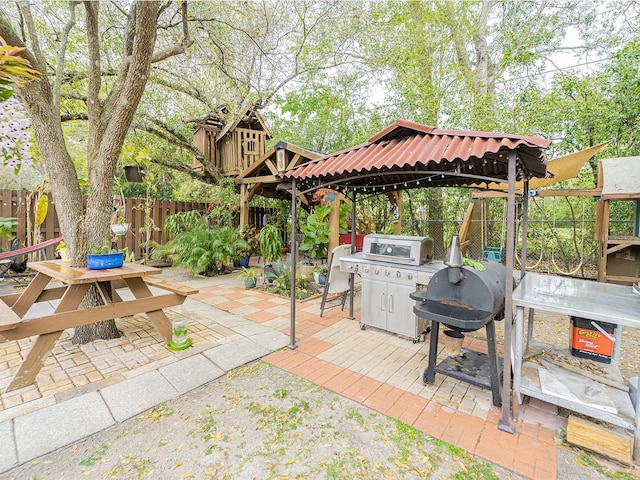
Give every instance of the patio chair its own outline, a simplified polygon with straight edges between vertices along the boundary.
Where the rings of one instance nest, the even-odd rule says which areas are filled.
[[[347,296],[350,290],[350,274],[340,270],[340,264],[339,259],[343,256],[351,254],[351,244],[345,244],[335,247],[332,251],[330,257],[329,268],[321,302],[320,311],[320,316],[322,317],[324,310],[339,306],[344,310]]]

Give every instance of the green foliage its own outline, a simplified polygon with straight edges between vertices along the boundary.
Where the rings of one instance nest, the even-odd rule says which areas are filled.
[[[246,242],[240,238],[236,229],[231,227],[209,228],[206,224],[202,223],[192,230],[186,231],[178,235],[175,239],[175,247],[177,252],[175,265],[180,265],[189,269],[194,276],[200,274],[223,273],[228,263],[236,256],[238,251],[247,247]]]
[[[255,267],[247,267],[249,268],[242,267],[242,269],[241,270],[237,272],[237,278],[240,279],[257,279],[257,278],[262,272],[261,270]]]
[[[122,253],[124,258],[124,262],[135,262],[135,252],[129,252],[129,250],[126,246],[122,249],[113,248],[110,243],[110,241],[108,238],[104,238],[101,246],[94,245],[91,250],[91,255],[102,255],[118,253]],[[65,246],[61,248],[66,248],[66,244]]]
[[[116,253],[119,251],[116,249],[112,249],[108,238],[104,238],[103,241],[102,245],[98,246],[99,245],[94,245],[92,248],[91,253],[94,255],[105,254]]]
[[[11,217],[0,217],[0,236],[5,236],[12,240],[14,232],[18,224],[17,218]]]
[[[265,271],[265,279],[270,285],[268,289],[269,292],[278,294],[284,296],[290,296],[291,285],[292,265],[290,256],[283,261],[279,260],[273,263],[271,271]],[[295,294],[297,299],[305,299],[308,295],[307,284],[307,280],[301,276],[297,276]]]
[[[165,221],[163,227],[165,235],[170,238],[174,238],[181,233],[194,229],[198,224],[202,223],[202,215],[197,210],[193,210],[186,212],[181,212],[168,216]]]
[[[309,257],[318,260],[327,257],[328,251],[329,237],[331,233],[329,226],[328,217],[331,210],[331,205],[316,206],[314,210],[307,218],[306,223],[300,226],[300,231],[305,235],[300,245],[300,250],[306,252]]]
[[[220,181],[220,184],[210,189],[209,207],[207,213],[211,225],[215,225],[224,226],[233,225],[236,215],[239,210],[240,200],[239,196],[235,191],[235,183],[233,178],[225,178]]]
[[[268,262],[272,262],[282,258],[282,233],[279,227],[274,224],[267,224],[261,229],[259,238],[260,244],[260,252],[262,257]]]

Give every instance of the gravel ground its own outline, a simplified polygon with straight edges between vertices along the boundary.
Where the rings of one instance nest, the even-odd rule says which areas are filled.
[[[89,479],[130,478],[179,479],[183,478],[250,479],[383,479],[523,479],[512,472],[469,456],[464,451],[326,390],[259,360],[229,373],[226,377],[152,409],[145,413],[44,457],[5,473],[4,479],[84,478]],[[614,474],[585,458],[565,450],[559,459],[558,479],[605,479]]]

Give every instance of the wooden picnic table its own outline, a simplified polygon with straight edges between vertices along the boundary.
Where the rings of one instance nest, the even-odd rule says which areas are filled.
[[[187,295],[198,293],[197,289],[171,283],[153,276],[161,273],[161,269],[134,263],[125,263],[122,267],[102,270],[93,270],[82,267],[71,267],[69,262],[55,261],[30,262],[29,267],[38,272],[23,292],[0,297],[0,335],[8,340],[16,340],[33,336],[38,337],[5,391],[13,390],[31,384],[42,367],[45,358],[65,329],[142,313],[146,313],[158,331],[167,341],[171,340],[171,323],[162,309],[182,304]],[[104,304],[86,309],[77,309],[90,287],[95,285]],[[38,316],[25,316],[36,303],[59,300],[52,313]],[[130,300],[123,300],[116,291],[117,286],[126,286],[135,297]],[[169,293],[154,295],[148,286],[159,287]],[[46,287],[54,280],[61,282],[61,286]]]

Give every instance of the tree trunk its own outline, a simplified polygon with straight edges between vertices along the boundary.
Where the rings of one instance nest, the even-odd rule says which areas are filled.
[[[33,22],[29,4],[25,2],[19,4],[31,45],[23,54],[37,70],[43,73],[41,81],[28,83],[18,89],[18,94],[29,111],[36,138],[55,199],[61,230],[71,255],[72,266],[85,266],[87,255],[93,245],[101,245],[104,238],[110,236],[109,225],[115,169],[123,144],[149,77],[156,37],[159,2],[139,1],[131,4],[123,61],[110,91],[103,98],[105,87],[101,83],[99,9],[98,2],[85,2],[87,44],[89,48],[87,102],[88,124],[87,155],[89,190],[85,209],[75,167],[66,146],[59,109],[60,101],[46,74],[49,63],[39,45],[38,31]],[[73,343],[84,343],[96,339],[111,339],[119,336],[114,319],[107,322],[76,328]],[[11,23],[15,20],[5,16],[0,8],[0,35],[13,46],[26,46]],[[102,301],[96,289],[90,289],[79,308],[100,305]],[[72,4],[69,29],[75,24],[73,12],[76,4]],[[64,50],[57,61],[64,62]]]
[[[108,340],[118,338],[122,336],[122,332],[118,330],[115,320],[110,320],[81,326],[74,328],[74,335],[72,339],[72,344],[85,344],[97,339]],[[85,296],[79,307],[81,309],[104,304],[97,289],[92,286]],[[112,298],[111,286],[109,283],[104,289],[109,297]]]

